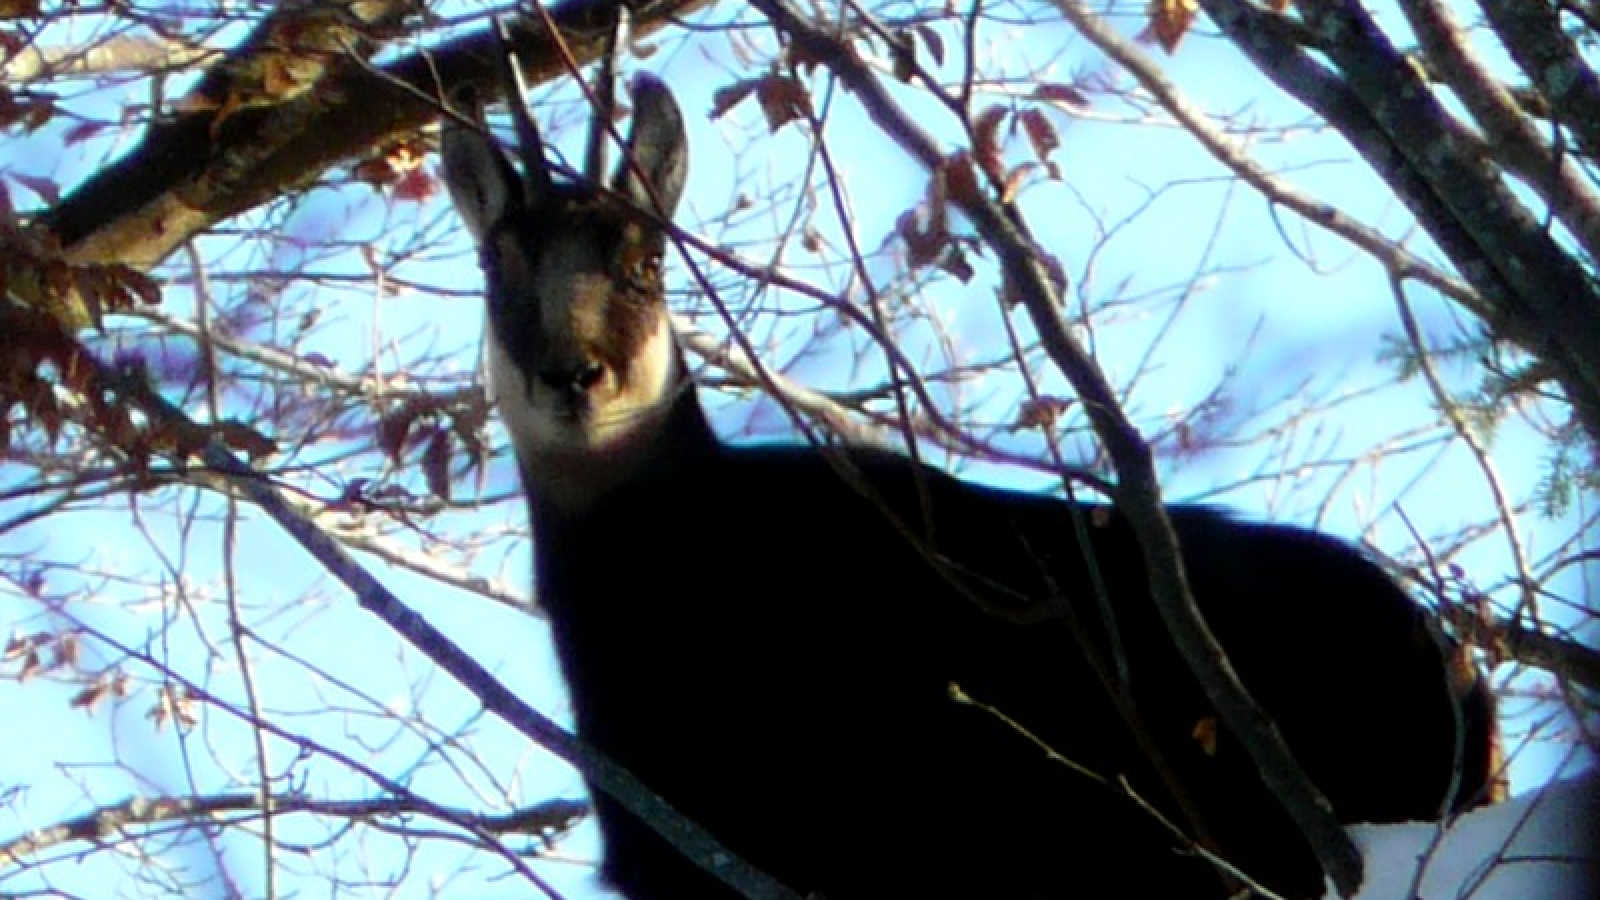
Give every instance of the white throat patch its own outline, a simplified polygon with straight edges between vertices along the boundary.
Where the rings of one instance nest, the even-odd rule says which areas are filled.
[[[499,410],[518,457],[528,491],[538,495],[540,502],[575,511],[650,463],[652,454],[659,451],[659,432],[675,402],[685,395],[688,375],[681,368],[669,317],[663,313],[633,360],[626,384],[609,368],[588,391],[589,409],[574,417],[567,395],[523,371],[501,345],[493,327],[485,328],[488,391]]]

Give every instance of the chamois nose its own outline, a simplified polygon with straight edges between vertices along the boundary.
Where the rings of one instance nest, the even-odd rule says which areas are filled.
[[[582,395],[599,382],[604,371],[599,362],[589,362],[574,368],[552,369],[540,371],[537,377],[553,390],[570,395]]]

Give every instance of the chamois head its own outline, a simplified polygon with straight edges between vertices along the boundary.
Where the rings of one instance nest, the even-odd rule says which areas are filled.
[[[632,83],[633,121],[620,162],[606,190],[594,171],[574,180],[559,180],[545,155],[534,119],[525,105],[520,75],[507,50],[503,77],[517,135],[521,177],[486,129],[446,123],[443,142],[444,175],[455,204],[477,242],[486,284],[488,308],[487,351],[491,386],[514,443],[530,493],[558,506],[581,503],[660,453],[658,437],[682,397],[695,404],[681,358],[674,343],[663,293],[661,270],[666,238],[660,223],[671,217],[686,181],[687,151],[682,116],[667,86],[654,77],[639,74]],[[602,140],[608,129],[596,126],[590,140]]]

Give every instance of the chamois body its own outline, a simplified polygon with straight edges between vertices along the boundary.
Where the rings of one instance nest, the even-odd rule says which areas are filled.
[[[975,487],[891,456],[864,454],[854,461],[878,496],[857,494],[821,456],[800,448],[716,448],[627,486],[574,521],[542,520],[537,570],[582,734],[738,852],[797,889],[834,899],[917,898],[1223,897],[1222,885],[1206,863],[1176,853],[1177,842],[1125,797],[1057,762],[988,712],[951,700],[950,685],[1013,719],[1059,754],[1108,779],[1123,778],[1175,822],[1185,822],[1088,664],[1072,628],[1060,618],[1026,625],[978,607],[923,558],[915,539],[951,560],[965,584],[1002,607],[1020,597],[1064,604],[1102,650],[1106,636],[1069,511],[1060,500]],[[1342,543],[1304,530],[1235,522],[1209,509],[1172,508],[1195,597],[1248,688],[1276,719],[1297,757],[1347,822],[1435,819],[1444,808],[1459,731],[1438,650],[1418,609],[1378,569]],[[1228,860],[1288,897],[1317,896],[1321,886],[1316,863],[1178,657],[1145,588],[1144,564],[1131,531],[1109,510],[1085,509],[1093,555],[1111,598],[1139,715]],[[603,795],[595,796],[608,846],[607,876],[632,899],[731,897]],[[1475,800],[1487,777],[1485,699],[1467,698],[1462,800]],[[883,515],[885,504],[905,522],[921,522],[923,497],[936,532],[907,539]],[[1218,724],[1214,746],[1196,732]]]
[[[681,117],[664,84],[641,77],[635,84],[635,123],[611,191],[552,180],[521,110],[523,180],[483,134],[459,127],[446,133],[447,180],[480,245],[489,291],[491,376],[520,459],[535,536],[536,580],[570,689],[579,733],[743,857],[798,890],[835,900],[1038,900],[1099,897],[1224,898],[1224,880],[1125,794],[1123,784],[1189,835],[1198,817],[1218,855],[1289,897],[1321,893],[1316,861],[1180,660],[1149,597],[1139,543],[1114,509],[974,486],[880,450],[726,446],[712,433],[668,329],[658,273],[664,238],[650,211],[669,216],[683,185],[685,155]],[[1481,685],[1455,690],[1423,612],[1374,564],[1340,541],[1302,529],[1240,522],[1205,507],[1172,507],[1194,596],[1248,689],[1275,718],[1296,756],[1345,822],[1424,820],[1480,801],[1489,781],[1492,712]],[[723,900],[734,896],[604,794],[595,795],[609,882],[633,900]],[[1119,651],[1134,716],[1111,701]],[[1032,734],[952,694],[952,685]],[[1114,650],[1102,609],[1110,608],[1120,651]],[[1049,757],[1035,740],[1084,771]]]

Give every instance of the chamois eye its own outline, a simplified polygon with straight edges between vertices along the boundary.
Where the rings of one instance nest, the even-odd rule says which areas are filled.
[[[541,371],[538,375],[539,380],[555,391],[576,394],[580,394],[595,386],[602,378],[604,371],[602,364],[594,361],[571,369],[555,369]]]
[[[603,374],[603,366],[596,362],[592,362],[575,373],[573,380],[574,386],[583,389],[588,389],[593,387],[600,381]]]
[[[633,248],[623,254],[620,264],[620,275],[631,288],[640,291],[650,291],[659,280],[661,257],[638,248]]]

